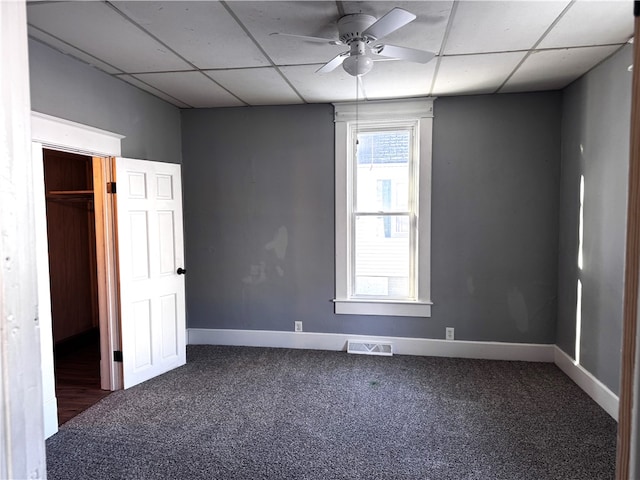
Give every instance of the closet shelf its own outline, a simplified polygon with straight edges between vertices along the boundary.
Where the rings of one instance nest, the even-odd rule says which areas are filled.
[[[93,190],[69,190],[67,191],[51,191],[47,192],[46,198],[50,200],[63,201],[93,201],[94,195]]]

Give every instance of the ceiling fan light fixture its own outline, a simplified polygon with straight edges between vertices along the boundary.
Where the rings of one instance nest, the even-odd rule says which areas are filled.
[[[275,33],[271,34],[295,37],[304,40],[315,42],[349,46],[349,51],[340,53],[318,69],[316,73],[327,73],[332,71],[342,64],[345,71],[352,76],[359,77],[368,73],[373,67],[373,59],[367,55],[372,52],[383,57],[420,63],[427,63],[435,57],[435,53],[412,48],[383,44],[374,44],[380,39],[394,32],[414,20],[417,16],[400,8],[394,8],[386,14],[378,19],[370,15],[359,13],[344,15],[338,19],[338,35],[339,41],[323,38],[291,34]]]
[[[359,76],[364,75],[370,71],[373,67],[373,63],[372,59],[365,55],[352,55],[345,59],[343,63],[343,67],[346,72],[350,75],[355,76]]]

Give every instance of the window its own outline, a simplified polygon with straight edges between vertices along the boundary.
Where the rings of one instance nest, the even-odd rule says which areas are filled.
[[[336,146],[336,285],[335,312],[340,314],[392,315],[430,317],[430,197],[431,183],[432,99],[335,104]]]
[[[412,154],[413,126],[388,125],[381,129],[377,126],[359,126],[351,125],[351,137],[357,139],[352,173],[353,179],[352,189],[355,203],[351,216],[354,233],[353,251],[352,294],[353,298],[362,297],[397,299],[414,298],[413,292],[412,257],[414,240],[413,229],[409,229],[405,235],[398,235],[398,225],[410,225],[415,223],[415,212],[413,199],[405,185],[413,183],[414,159]]]

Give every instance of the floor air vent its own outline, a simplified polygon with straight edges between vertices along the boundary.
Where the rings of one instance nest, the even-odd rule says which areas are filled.
[[[390,356],[393,354],[392,343],[388,342],[371,342],[356,340],[348,340],[347,347],[347,353],[358,354],[377,355]]]

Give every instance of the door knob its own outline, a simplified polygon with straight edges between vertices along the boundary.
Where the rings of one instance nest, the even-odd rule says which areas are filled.
[[[184,269],[180,267],[177,269],[177,273],[178,275],[182,275],[186,274],[186,269]]]

